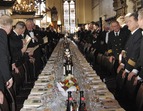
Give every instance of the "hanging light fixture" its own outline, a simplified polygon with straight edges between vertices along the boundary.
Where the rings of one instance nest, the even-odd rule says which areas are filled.
[[[29,2],[21,0],[17,0],[12,8],[12,18],[21,19],[31,18],[38,19],[42,19],[44,17],[45,13],[42,12],[45,12],[46,7],[45,4],[46,0],[34,0],[33,2],[31,1],[27,1]]]
[[[23,3],[19,3],[17,2],[14,4],[12,12],[22,14],[23,13],[30,12],[34,12],[35,13],[36,12],[35,9],[33,1],[32,3],[31,1],[28,5],[26,1],[21,2]]]
[[[21,2],[21,0],[17,0],[19,1],[15,2],[14,6],[12,8],[12,18],[22,19],[29,18],[33,18],[33,16],[34,16],[36,12],[35,5],[32,1],[28,3],[25,1]]]
[[[0,9],[7,9],[11,8],[14,4],[16,0],[0,0]]]

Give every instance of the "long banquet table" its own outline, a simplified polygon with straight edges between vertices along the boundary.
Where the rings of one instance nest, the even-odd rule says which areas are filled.
[[[37,82],[36,80],[34,86],[32,89],[28,97],[25,101],[21,110],[22,111],[66,111],[66,103],[67,97],[61,92],[57,86],[57,83],[63,80],[64,76],[63,75],[63,47],[64,39],[60,39],[59,43],[58,44],[54,50],[45,67],[41,73],[38,77]],[[73,66],[73,74],[76,79],[77,79],[79,87],[79,91],[80,90],[84,91],[85,94],[87,111],[125,111],[118,103],[115,99],[111,92],[107,89],[106,85],[102,82],[100,78],[92,68],[78,49],[78,48],[74,42],[70,40],[67,41],[70,43],[70,49],[72,54]],[[73,98],[77,98],[77,102],[79,102],[79,95],[78,91],[72,92]]]

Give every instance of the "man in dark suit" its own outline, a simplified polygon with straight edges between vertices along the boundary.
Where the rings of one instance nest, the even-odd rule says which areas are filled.
[[[26,27],[25,36],[26,34],[29,35],[32,39],[29,44],[28,47],[34,47],[35,46],[43,43],[43,41],[42,37],[44,37],[44,36],[41,32],[40,30],[36,29],[35,30],[35,25],[33,19],[27,19],[26,22]],[[45,35],[46,35],[46,34],[45,33]]]
[[[125,69],[122,75],[122,78],[125,78],[125,74],[131,72],[135,65],[139,56],[140,48],[141,41],[142,37],[141,30],[139,28],[138,22],[138,18],[136,17],[138,17],[137,13],[134,13],[130,15],[129,18],[128,24],[128,28],[131,32],[131,34],[125,46],[125,50],[123,56],[124,54],[123,60],[118,69],[118,73],[120,71],[120,67],[124,68]]]
[[[130,72],[128,76],[128,80],[132,80],[130,79],[134,76],[136,76],[134,83],[136,86],[138,80],[139,81],[143,81],[143,57],[142,59],[143,53],[143,38],[141,41],[140,52],[138,60],[136,64],[135,65],[134,69]],[[138,15],[138,23],[140,28],[143,29],[143,8],[139,10]],[[142,33],[143,35],[143,32]]]
[[[8,43],[7,42],[7,34],[10,33],[12,26],[12,19],[8,16],[4,15],[0,17],[0,104],[3,104],[4,98],[4,94],[3,96],[4,90],[5,85],[8,89],[9,88],[12,86],[13,82],[13,80],[10,72],[9,61]]]
[[[100,40],[101,38],[100,45],[100,51],[99,49],[100,53],[104,54],[107,50],[108,39],[108,35],[110,31],[110,28],[108,24],[106,23],[105,22],[103,30],[100,35]]]
[[[26,29],[25,34],[29,35],[30,36],[32,40],[30,42],[28,46],[28,48],[31,47],[29,48],[34,48],[34,47],[39,45],[39,46],[34,52],[32,56],[34,59],[35,57],[35,72],[37,76],[38,76],[38,75],[42,69],[43,68],[42,55],[43,57],[42,53],[43,55],[41,44],[43,44],[42,34],[43,35],[40,30],[35,29],[35,25],[33,19],[27,19],[26,22]]]
[[[110,27],[114,30],[109,33],[108,44],[108,55],[110,56],[109,59],[109,61],[112,63],[115,59],[115,65],[114,63],[115,69],[114,67],[116,73],[117,68],[119,64],[118,65],[119,59],[119,55],[124,48],[129,35],[128,34],[125,30],[122,29],[117,21],[112,21],[110,25],[112,26]]]
[[[26,47],[24,47],[25,43],[25,42],[24,38],[22,41],[21,35],[25,32],[26,26],[24,22],[20,21],[18,22],[17,22],[14,29],[9,35],[9,39],[10,51],[12,66],[12,70],[16,71],[15,72],[15,73],[19,73],[19,71],[17,67],[21,65],[22,65],[23,60],[22,58],[24,54],[25,50],[26,52]]]
[[[10,70],[10,65],[9,60],[10,62],[9,58],[10,58],[9,54],[8,45],[8,41],[7,34],[9,34],[12,28],[12,21],[11,17],[7,16],[8,15],[4,15],[0,17],[0,74],[3,80],[3,81],[7,88],[10,88],[12,86],[13,82],[13,81]]]

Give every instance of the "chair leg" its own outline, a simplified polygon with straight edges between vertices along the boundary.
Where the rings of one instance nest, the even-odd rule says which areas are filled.
[[[15,99],[16,95],[15,97],[15,93],[13,89],[14,88],[9,88],[11,89],[6,89],[5,93],[6,91],[6,98],[7,98],[10,109],[10,111],[16,111],[16,104]],[[6,109],[5,111],[7,111]]]
[[[28,81],[27,72],[27,70],[24,63],[23,66],[23,67],[25,71],[25,83],[29,82]]]

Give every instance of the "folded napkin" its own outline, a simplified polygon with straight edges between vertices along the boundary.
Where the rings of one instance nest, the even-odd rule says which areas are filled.
[[[24,101],[24,108],[32,108],[36,107],[37,108],[43,105],[41,100],[39,99],[33,98],[35,99],[28,99]]]

